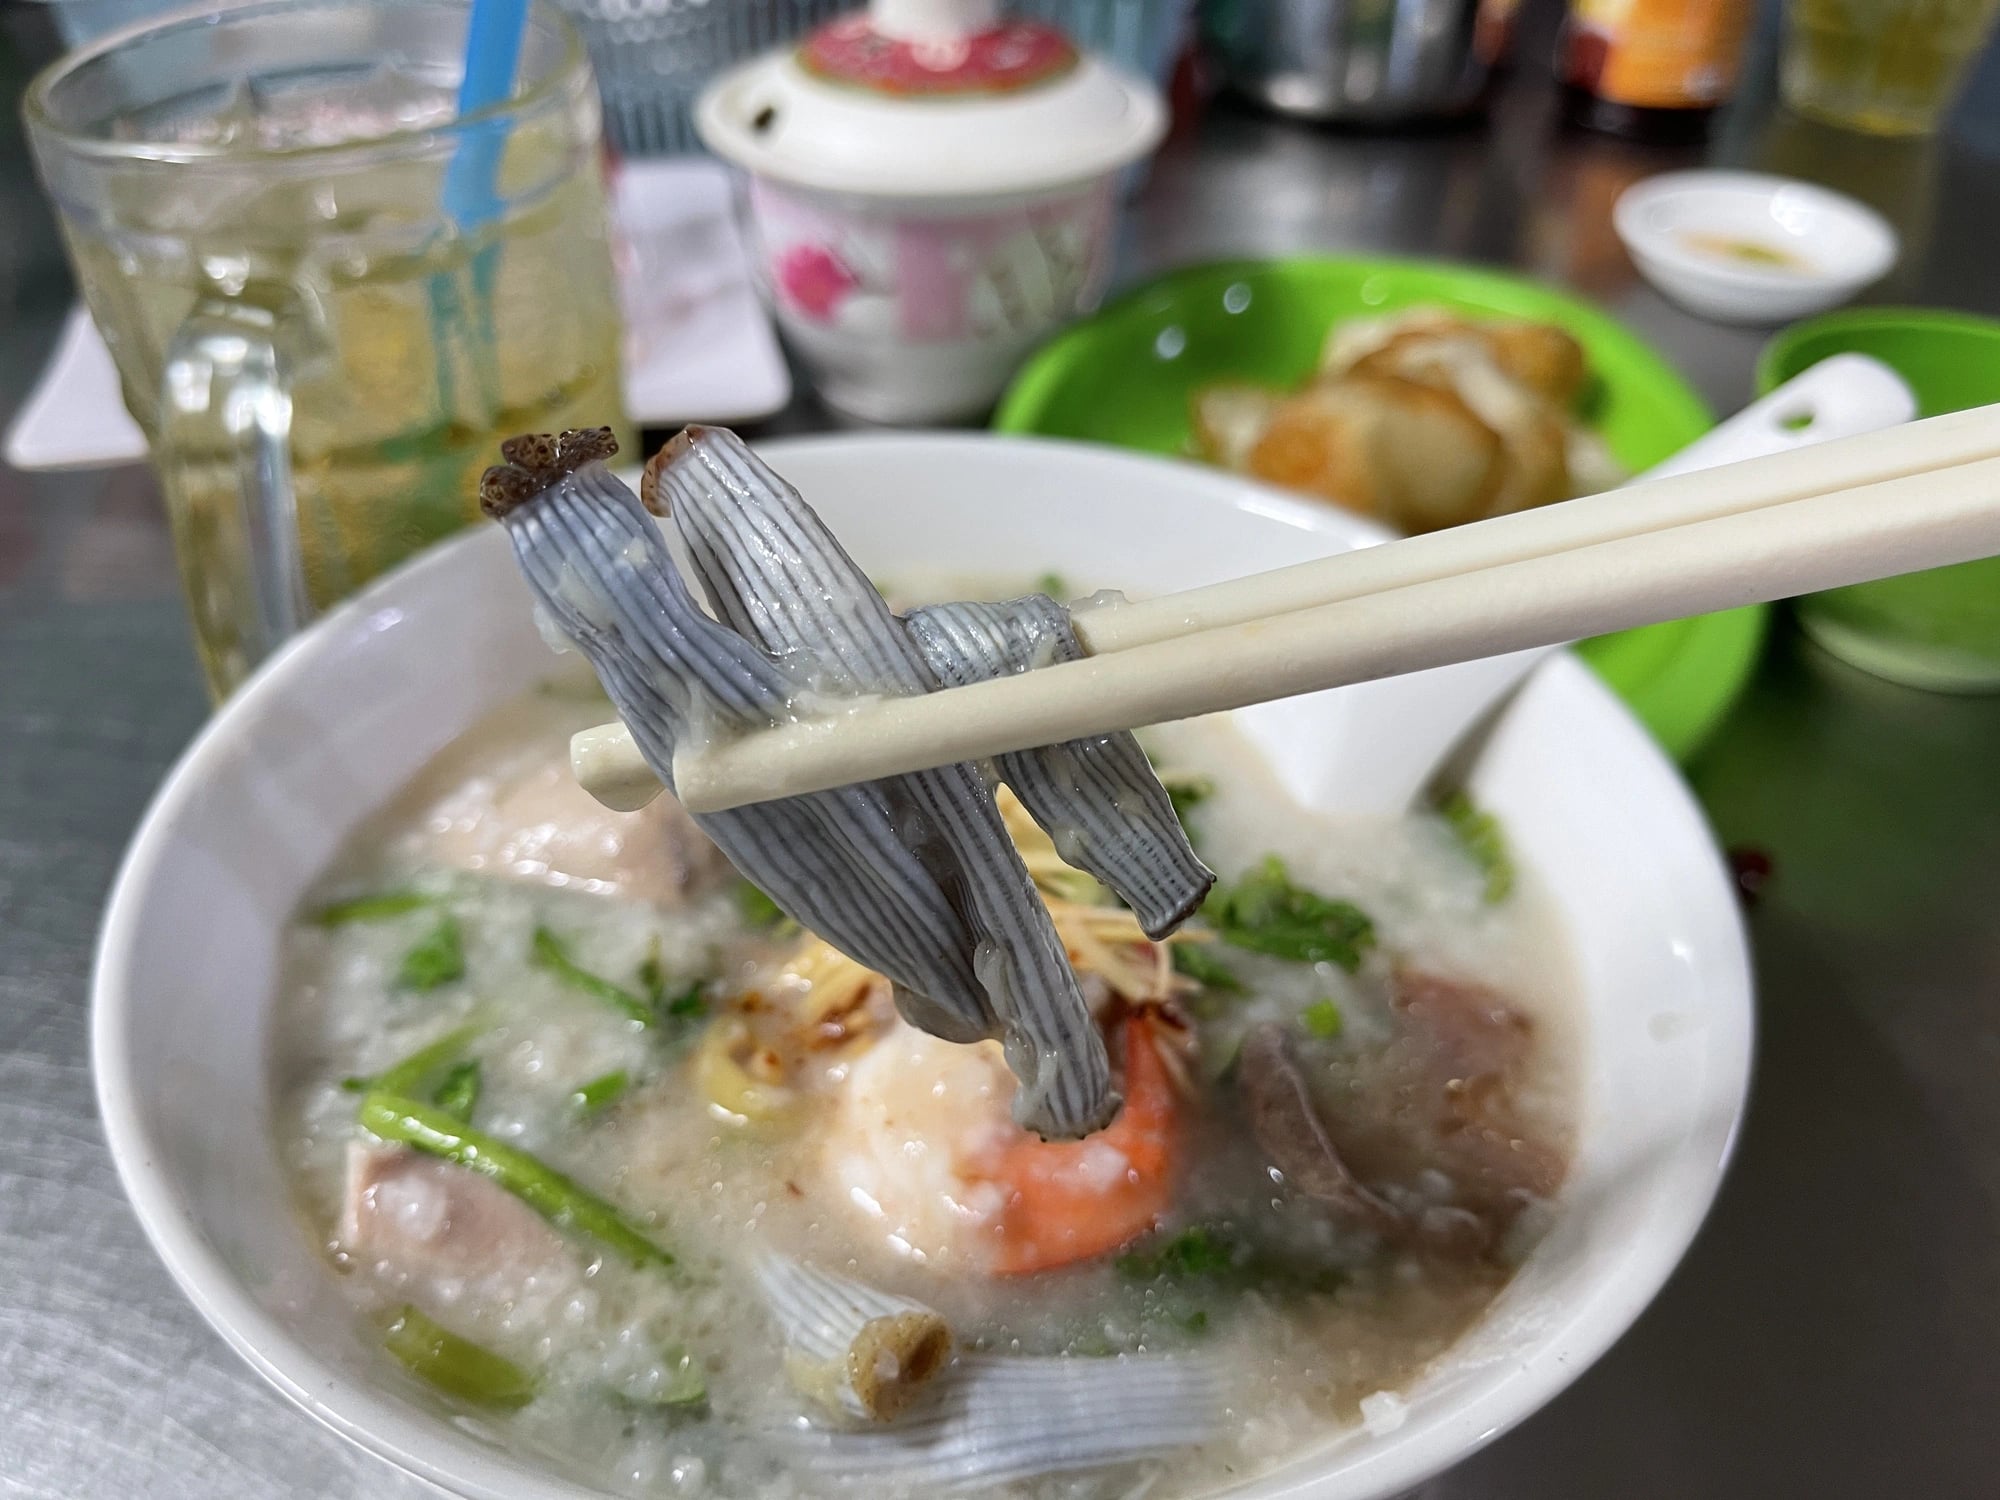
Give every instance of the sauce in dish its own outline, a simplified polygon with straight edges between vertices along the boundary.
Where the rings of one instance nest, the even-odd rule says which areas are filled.
[[[1810,262],[1792,250],[1764,241],[1710,231],[1687,231],[1680,238],[1685,247],[1703,255],[1723,260],[1741,267],[1805,274],[1814,270]]]
[[[1073,966],[1122,1102],[1107,1126],[1076,1140],[1045,1139],[1015,1120],[1017,1073],[997,1041],[942,1041],[899,1018],[891,984],[784,919],[666,796],[636,814],[607,812],[569,778],[567,736],[610,715],[595,686],[566,675],[497,713],[443,753],[356,836],[289,930],[277,1060],[281,1146],[309,1228],[395,1377],[504,1444],[613,1494],[754,1497],[932,1495],[952,1488],[1035,1498],[1195,1494],[1249,1476],[1348,1425],[1393,1426],[1403,1390],[1486,1309],[1541,1232],[1568,1165],[1575,1109],[1574,987],[1560,935],[1531,871],[1512,868],[1502,830],[1463,799],[1397,820],[1331,820],[1292,807],[1222,720],[1168,726],[1146,745],[1218,886],[1187,925],[1158,943],[1003,792],[1000,809]]]

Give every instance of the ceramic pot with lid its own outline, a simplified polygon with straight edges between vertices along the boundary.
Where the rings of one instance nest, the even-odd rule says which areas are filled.
[[[1120,171],[1152,149],[1165,131],[1166,111],[1154,87],[1076,49],[1062,33],[1038,22],[999,19],[996,0],[874,0],[869,9],[826,24],[793,50],[769,54],[716,79],[696,105],[696,128],[712,151],[746,173],[751,251],[772,310],[830,404],[860,419],[920,424],[976,416],[992,405],[1020,360],[1055,329],[1097,305],[1109,273]]]

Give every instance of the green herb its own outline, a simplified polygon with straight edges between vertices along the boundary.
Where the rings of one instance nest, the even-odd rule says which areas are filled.
[[[694,980],[679,994],[667,994],[666,989],[666,970],[660,967],[660,940],[653,938],[652,951],[638,968],[638,981],[646,993],[646,1004],[652,1005],[652,1014],[677,1022],[691,1022],[708,1015],[708,998],[701,993],[705,987],[701,980]]]
[[[789,918],[770,896],[749,881],[742,881],[737,885],[736,898],[740,914],[748,924],[782,933],[796,930],[797,924]]]
[[[342,1086],[350,1091],[363,1092],[378,1088],[396,1094],[421,1095],[434,1077],[455,1060],[478,1030],[474,1026],[461,1026],[426,1045],[373,1078],[352,1078],[344,1080]]]
[[[1130,1280],[1148,1283],[1148,1313],[1156,1319],[1164,1318],[1189,1333],[1205,1330],[1208,1312],[1186,1295],[1188,1282],[1220,1288],[1275,1287],[1314,1292],[1332,1291],[1345,1279],[1343,1271],[1295,1254],[1249,1243],[1215,1225],[1194,1225],[1141,1250],[1121,1255],[1115,1263],[1120,1274]]]
[[[374,1086],[374,1079],[364,1075],[348,1075],[340,1080],[339,1086],[342,1091],[352,1093],[363,1093]]]
[[[469,1123],[481,1092],[482,1081],[481,1064],[476,1060],[468,1060],[455,1065],[446,1074],[432,1095],[432,1103],[459,1121]]]
[[[384,1141],[405,1145],[477,1172],[512,1193],[560,1229],[590,1237],[638,1265],[670,1269],[676,1258],[617,1208],[527,1152],[471,1128],[440,1109],[377,1089],[365,1096],[358,1112],[360,1126]]]
[[[594,1113],[610,1105],[628,1091],[631,1081],[628,1073],[621,1068],[582,1083],[571,1095],[572,1103],[583,1113]]]
[[[655,1011],[640,996],[613,982],[578,965],[555,934],[546,927],[537,926],[532,939],[530,961],[532,965],[552,974],[565,986],[608,1005],[639,1025],[651,1026],[655,1019]]]
[[[1215,1323],[1228,1321],[1243,1305],[1244,1294],[1261,1289],[1310,1292],[1331,1290],[1340,1284],[1344,1273],[1298,1250],[1261,1242],[1227,1222],[1211,1221],[1156,1235],[1116,1258],[1113,1265],[1122,1283],[1116,1312],[1100,1321],[1094,1318],[1067,1334],[1052,1352],[1099,1358],[1207,1335]]]
[[[1211,950],[1211,945],[1203,943],[1175,942],[1168,947],[1175,970],[1193,979],[1208,989],[1239,994],[1244,988],[1243,982]]]
[[[400,988],[428,992],[464,977],[465,964],[460,925],[454,916],[444,915],[427,936],[405,954],[399,968],[396,982]]]
[[[648,955],[642,962],[638,971],[638,981],[647,1001],[655,1012],[663,1011],[666,1001],[666,980],[661,962],[659,938],[655,936],[650,946]]]
[[[385,1333],[384,1347],[413,1374],[438,1388],[475,1404],[510,1410],[527,1404],[537,1394],[535,1377],[509,1360],[442,1327],[413,1306],[405,1305]]]
[[[1053,1352],[1086,1358],[1105,1358],[1163,1347],[1177,1336],[1199,1338],[1209,1329],[1211,1309],[1207,1304],[1217,1288],[1209,1282],[1191,1286],[1162,1280],[1147,1282],[1139,1292],[1137,1306],[1122,1316],[1080,1329],[1063,1340]]]
[[[1162,1277],[1183,1278],[1219,1275],[1234,1269],[1237,1259],[1237,1249],[1206,1226],[1195,1226],[1182,1231],[1147,1251],[1130,1252],[1117,1258],[1116,1267],[1121,1275],[1134,1280],[1154,1280]]]
[[[1222,939],[1236,946],[1299,962],[1331,962],[1352,973],[1375,940],[1373,925],[1367,915],[1348,902],[1329,899],[1292,883],[1281,860],[1274,854],[1232,886],[1218,887],[1203,908]]]
[[[411,890],[399,890],[368,895],[330,904],[313,913],[309,920],[322,927],[334,927],[352,923],[385,920],[433,905],[438,898],[422,892]]]
[[[1308,1034],[1321,1039],[1331,1039],[1340,1035],[1344,1027],[1343,1015],[1335,1001],[1327,997],[1307,1006],[1301,1014],[1301,1021]]]
[[[707,1008],[703,981],[695,980],[677,994],[669,995],[665,974],[660,961],[659,945],[656,939],[647,959],[642,963],[639,972],[639,981],[655,1014],[669,1019],[682,1021],[696,1019],[706,1014]]]
[[[1072,597],[1068,581],[1061,573],[1050,571],[1042,574],[1034,580],[1033,591],[1044,595],[1063,603]]]
[[[1096,1327],[1078,1333],[1065,1344],[1061,1352],[1072,1357],[1085,1358],[1109,1358],[1133,1351],[1133,1341],[1120,1342],[1113,1340],[1107,1330],[1101,1327]]]
[[[1185,827],[1192,809],[1210,798],[1215,790],[1215,784],[1210,778],[1189,774],[1170,774],[1161,777],[1177,817]]]
[[[1515,882],[1515,871],[1502,827],[1494,815],[1478,808],[1463,790],[1452,793],[1439,804],[1439,811],[1462,847],[1485,876],[1484,898],[1489,904],[1501,902],[1512,892]]]
[[[677,1346],[664,1351],[660,1362],[665,1372],[660,1379],[628,1381],[617,1393],[628,1406],[659,1408],[692,1406],[704,1402],[707,1396],[705,1374],[700,1365],[685,1349]]]

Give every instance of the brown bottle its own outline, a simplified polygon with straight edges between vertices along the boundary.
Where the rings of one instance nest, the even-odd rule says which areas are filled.
[[[1572,0],[1558,44],[1557,74],[1565,86],[1565,114],[1574,123],[1640,140],[1666,142],[1695,140],[1706,133],[1714,113],[1735,89],[1744,40],[1755,7],[1744,0]]]

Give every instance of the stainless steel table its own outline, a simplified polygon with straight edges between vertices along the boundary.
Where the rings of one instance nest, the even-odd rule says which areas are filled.
[[[1977,1497],[2000,1488],[2000,1049],[2000,795],[2000,700],[1917,695],[1863,677],[1816,653],[1782,628],[1751,696],[1691,771],[1725,841],[1767,851],[1776,870],[1755,917],[1763,1028],[1753,1114],[1720,1206],[1679,1275],[1628,1338],[1554,1405],[1425,1491],[1452,1500]],[[0,1495],[72,1500],[405,1497],[430,1492],[310,1426],[230,1355],[175,1291],[126,1210],[100,1137],[87,1079],[85,1003],[92,931],[120,849],[151,790],[204,715],[155,489],[143,470],[0,479]],[[1131,222],[1126,274],[1212,256],[1346,249],[1417,251],[1518,266],[1586,290],[1666,351],[1721,408],[1746,398],[1757,336],[1696,323],[1639,286],[1608,234],[1608,202],[1625,180],[1690,158],[1559,133],[1545,83],[1525,75],[1505,92],[1489,129],[1388,139],[1325,134],[1222,109],[1161,159]],[[1936,148],[1875,147],[1748,108],[1732,120],[1714,155],[1857,184],[1900,223],[1912,253],[1879,295],[2000,312],[2000,156],[2000,134],[1974,119]],[[14,304],[0,339],[0,412],[12,411],[68,298],[51,235],[24,177],[18,140],[0,134],[0,294]],[[0,46],[7,96],[19,90],[20,47]],[[808,399],[774,426],[824,425]]]

